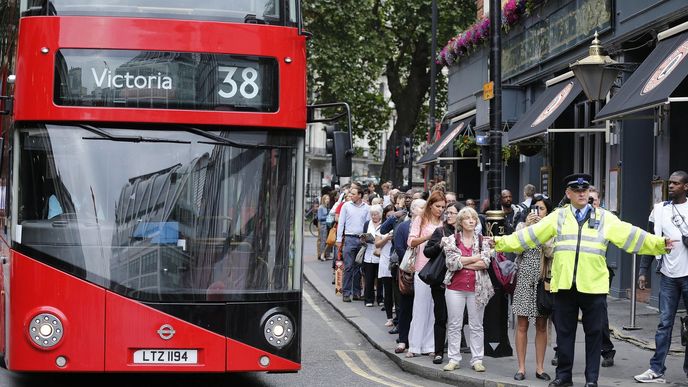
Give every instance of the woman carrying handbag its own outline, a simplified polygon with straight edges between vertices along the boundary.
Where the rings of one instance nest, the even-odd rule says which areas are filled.
[[[409,337],[409,350],[406,356],[413,357],[417,354],[435,353],[433,326],[434,322],[434,306],[430,286],[419,279],[418,274],[427,263],[428,259],[423,252],[426,243],[432,235],[435,229],[442,226],[441,216],[447,204],[444,195],[441,191],[435,191],[429,197],[423,214],[412,222],[408,243],[409,247],[418,248],[415,261],[414,288],[414,302]]]
[[[424,248],[424,254],[431,262],[424,267],[424,271],[420,273],[421,279],[425,279],[424,272],[429,269],[433,269],[433,273],[429,273],[432,278],[432,283],[430,283],[431,291],[434,304],[434,334],[435,352],[433,360],[433,364],[441,364],[443,361],[444,347],[446,338],[447,308],[445,298],[445,286],[443,282],[446,272],[446,268],[445,257],[442,250],[441,242],[443,237],[455,235],[455,227],[459,210],[458,204],[454,203],[446,208],[444,214],[446,218],[443,227],[437,228]],[[434,272],[439,264],[443,270]]]
[[[479,221],[478,214],[470,207],[466,207],[458,212],[456,223],[456,232],[453,236],[443,238],[441,243],[446,257],[447,271],[444,283],[447,288],[445,293],[448,315],[448,351],[449,363],[442,368],[446,371],[452,371],[458,368],[462,357],[460,351],[460,347],[463,323],[464,309],[468,311],[470,334],[471,366],[475,372],[484,372],[485,368],[482,362],[484,354],[484,340],[483,319],[485,307],[494,293],[491,281],[486,270],[490,262],[490,251],[486,241],[474,230]]]
[[[378,234],[381,223],[383,208],[379,205],[372,205],[369,210],[370,217],[370,221],[364,225],[364,234],[366,238],[365,242],[367,246],[364,253],[363,262],[364,277],[365,281],[364,294],[365,307],[373,307],[376,301],[382,304],[383,296],[382,294],[383,290],[381,284],[376,282],[378,276],[378,272],[380,259],[380,254],[375,254],[377,248],[375,245],[375,236]]]
[[[518,370],[513,379],[520,381],[524,380],[526,375],[525,366],[526,351],[528,343],[527,335],[530,323],[535,322],[535,374],[536,378],[547,381],[552,378],[544,371],[544,359],[547,342],[547,332],[546,328],[548,316],[541,313],[537,306],[537,294],[538,284],[542,276],[543,268],[543,261],[552,254],[551,241],[542,246],[526,250],[518,257],[518,275],[516,279],[516,285],[513,297],[513,311],[517,318],[517,328],[515,337],[518,362]],[[548,214],[552,209],[551,201],[543,195],[536,194],[525,222],[518,225],[516,231],[538,222]]]

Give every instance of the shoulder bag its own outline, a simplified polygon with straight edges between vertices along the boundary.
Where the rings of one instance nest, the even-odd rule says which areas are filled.
[[[326,240],[326,244],[328,247],[332,247],[335,245],[336,241],[336,236],[337,230],[336,225],[330,229]]]
[[[400,270],[404,271],[408,273],[415,273],[416,248],[408,247],[405,253],[399,266]]]
[[[501,252],[497,252],[491,263],[495,278],[506,294],[513,294],[515,288],[517,267],[515,263],[511,261]]]
[[[389,266],[388,266],[390,271],[393,271],[399,268],[399,258],[394,248],[392,248],[392,251],[389,258]]]
[[[399,290],[402,295],[410,296],[414,294],[414,274],[405,271],[400,269],[398,272],[398,280]]]
[[[363,263],[365,255],[367,248],[367,244],[363,243],[361,243],[361,245],[356,255],[355,260],[356,263],[359,264]]]
[[[543,316],[547,316],[551,314],[553,310],[554,299],[554,295],[549,291],[548,287],[548,282],[546,279],[540,278],[537,284],[536,291],[536,301],[538,313]]]
[[[447,270],[445,254],[442,248],[439,255],[433,259],[428,262],[418,274],[420,279],[427,284],[433,286],[439,285],[443,284]],[[444,230],[442,230],[444,235]]]
[[[443,283],[447,271],[445,254],[442,250],[439,255],[434,259],[429,261],[418,274],[420,279],[427,284],[432,286],[444,284]]]

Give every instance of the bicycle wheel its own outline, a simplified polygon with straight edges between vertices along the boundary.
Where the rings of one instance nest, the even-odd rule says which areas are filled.
[[[318,235],[319,229],[317,225],[311,221],[309,224],[309,230],[311,235],[315,237],[319,236]]]

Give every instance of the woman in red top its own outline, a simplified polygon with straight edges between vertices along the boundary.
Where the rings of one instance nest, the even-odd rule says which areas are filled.
[[[458,368],[461,358],[460,348],[464,309],[468,311],[470,334],[469,344],[472,356],[470,363],[473,369],[478,372],[484,372],[485,368],[482,362],[484,351],[484,345],[483,318],[485,306],[494,292],[486,269],[490,260],[489,255],[489,248],[483,248],[480,235],[475,232],[475,228],[479,221],[478,214],[471,207],[466,207],[458,212],[456,223],[457,233],[452,236],[443,238],[442,243],[446,258],[448,271],[444,281],[447,286],[445,294],[448,316],[448,352],[449,362],[443,369],[447,371],[452,371]],[[451,212],[447,212],[448,217],[454,216]]]

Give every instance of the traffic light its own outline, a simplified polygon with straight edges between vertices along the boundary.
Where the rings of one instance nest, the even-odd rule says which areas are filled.
[[[337,128],[333,125],[325,125],[324,129],[326,133],[326,141],[325,146],[326,154],[330,155],[334,154],[335,147],[334,144],[334,133],[336,129]]]
[[[403,164],[402,153],[401,148],[400,146],[396,146],[394,149],[395,163],[395,165],[399,165]]]
[[[411,150],[412,146],[411,139],[410,137],[405,137],[404,139],[403,158],[404,164],[410,163],[412,161],[411,158]]]
[[[326,132],[326,143],[325,145],[326,153],[332,155],[333,174],[342,177],[350,177],[352,173],[352,146],[349,133],[345,131],[338,130],[337,125],[327,125],[324,129]]]

